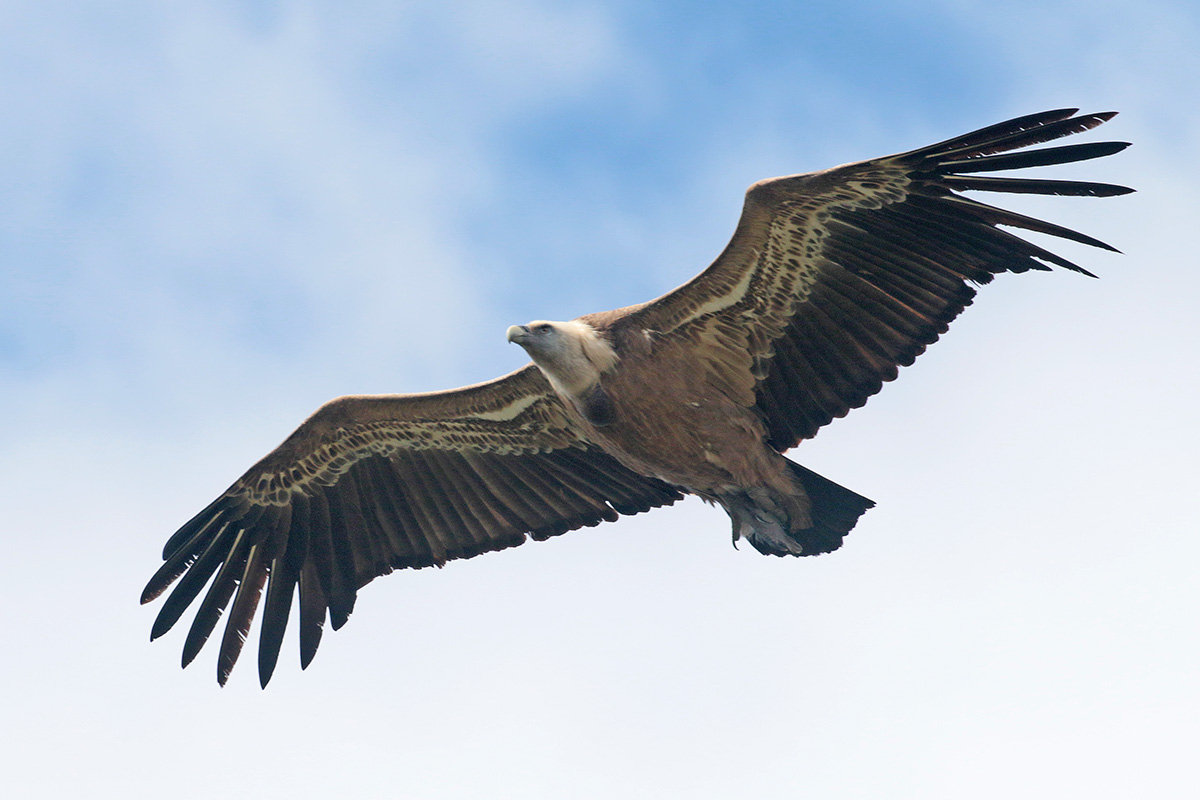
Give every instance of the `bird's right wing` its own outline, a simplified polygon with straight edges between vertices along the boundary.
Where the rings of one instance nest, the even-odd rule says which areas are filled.
[[[343,397],[326,404],[285,441],[172,536],[163,550],[164,562],[145,588],[141,602],[150,602],[182,576],[160,611],[152,630],[152,640],[169,630],[214,576],[196,614],[184,646],[184,667],[195,657],[232,600],[218,661],[218,679],[223,685],[239,655],[265,584],[266,590],[259,654],[260,682],[265,686],[273,671],[297,586],[299,590],[301,664],[307,666],[317,649],[327,612],[335,630],[344,624],[353,608],[358,587],[397,568],[431,566],[521,544],[529,536],[540,539],[674,502],[683,495],[666,483],[636,474],[580,438],[554,392],[533,364],[500,379],[456,390],[426,394]]]

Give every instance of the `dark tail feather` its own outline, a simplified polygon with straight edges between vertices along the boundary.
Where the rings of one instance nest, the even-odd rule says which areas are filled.
[[[835,551],[840,547],[844,538],[855,526],[860,516],[876,504],[872,501],[804,467],[789,460],[788,463],[794,475],[803,486],[811,502],[810,514],[813,521],[812,528],[791,531],[790,536],[801,544],[804,555],[813,555]]]

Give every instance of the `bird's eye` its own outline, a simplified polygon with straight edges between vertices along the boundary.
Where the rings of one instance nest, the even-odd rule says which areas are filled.
[[[548,324],[543,324],[536,327],[535,331],[540,334],[544,334],[550,332],[552,328],[552,326]]]

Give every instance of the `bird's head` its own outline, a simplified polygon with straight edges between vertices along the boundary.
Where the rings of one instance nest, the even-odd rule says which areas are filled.
[[[568,349],[568,338],[564,333],[563,323],[539,320],[527,324],[510,326],[507,331],[507,340],[518,344],[536,361],[552,362],[558,357],[562,357]]]
[[[617,357],[611,346],[588,324],[580,320],[564,322],[538,320],[527,324],[510,326],[507,331],[507,340],[518,344],[527,352],[537,366],[560,388],[573,393],[594,384],[602,374],[616,365]]]

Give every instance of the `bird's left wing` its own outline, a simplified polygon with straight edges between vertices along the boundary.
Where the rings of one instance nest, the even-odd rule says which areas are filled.
[[[676,346],[691,346],[694,361],[723,392],[762,413],[771,446],[782,451],[815,434],[820,427],[863,403],[940,335],[975,295],[971,284],[986,284],[996,273],[1048,269],[1051,264],[1090,275],[1072,263],[997,226],[1030,230],[1112,250],[1085,234],[962,197],[963,190],[1083,196],[1110,196],[1133,191],[1122,186],[1051,179],[989,176],[985,173],[1087,160],[1119,152],[1127,143],[1101,142],[1027,150],[1023,148],[1091,129],[1111,118],[1113,113],[1076,115],[1078,109],[1063,109],[1017,118],[917,150],[817,172],[761,181],[748,190],[743,213],[731,242],[711,266],[688,283],[652,302],[622,311],[615,324],[645,331],[655,340],[673,336]]]
[[[153,600],[179,579],[153,624],[152,639],[168,631],[208,584],[184,645],[183,665],[190,663],[229,607],[218,663],[218,679],[223,685],[238,657],[266,585],[259,653],[260,682],[265,686],[273,671],[298,586],[301,665],[307,667],[317,648],[327,613],[335,630],[347,621],[360,586],[397,568],[431,566],[521,544],[527,535],[540,539],[674,502],[682,495],[663,482],[634,473],[582,440],[540,371],[531,365],[500,379],[456,390],[429,394],[344,397],[326,404],[280,445],[171,537],[163,551],[164,563],[144,589],[142,603]]]

